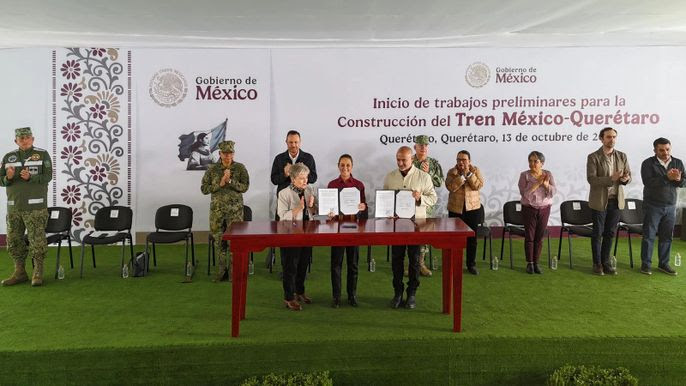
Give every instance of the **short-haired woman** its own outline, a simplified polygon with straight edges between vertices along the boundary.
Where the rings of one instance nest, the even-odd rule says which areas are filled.
[[[313,190],[308,184],[309,168],[302,163],[297,163],[290,168],[289,175],[292,183],[286,188],[281,190],[278,195],[277,208],[277,213],[281,221],[287,221],[300,220],[307,221],[317,214],[316,196]],[[284,301],[287,308],[294,311],[302,310],[302,303],[310,304],[313,300],[305,294],[305,288],[304,284],[308,265],[312,255],[312,247],[283,247],[281,252],[283,276]]]
[[[542,242],[547,226],[553,196],[556,190],[554,180],[551,172],[543,169],[545,157],[541,152],[533,151],[528,155],[529,170],[521,172],[518,185],[521,195],[522,213],[525,231],[525,252],[527,264],[526,272],[530,274],[542,274],[539,264],[539,260],[542,248]]]

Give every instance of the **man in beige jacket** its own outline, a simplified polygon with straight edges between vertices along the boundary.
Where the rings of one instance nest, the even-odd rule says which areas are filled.
[[[401,190],[411,190],[416,203],[415,218],[426,218],[427,207],[434,205],[438,199],[430,175],[414,166],[412,160],[412,148],[403,146],[398,149],[396,155],[397,169],[389,173],[384,179],[384,189]],[[392,247],[392,259],[393,285],[395,294],[391,302],[392,308],[399,308],[403,303],[403,274],[405,250],[407,249],[409,269],[409,280],[407,288],[407,297],[404,307],[412,309],[416,307],[416,291],[419,284],[419,245],[397,245]]]
[[[600,275],[608,274],[617,275],[616,270],[611,266],[609,257],[621,210],[625,206],[623,186],[631,182],[631,171],[625,154],[615,149],[617,131],[609,126],[599,131],[599,138],[602,143],[602,147],[587,156],[587,179],[590,185],[589,200],[589,206],[592,210],[593,218],[593,232],[591,240],[593,261],[593,273]]]
[[[448,171],[446,178],[445,185],[449,192],[448,207],[448,211],[449,217],[459,217],[472,229],[476,230],[479,224],[483,222],[483,212],[480,197],[480,190],[484,184],[484,179],[479,169],[471,163],[471,154],[466,150],[462,150],[457,153],[456,165]],[[476,256],[477,242],[476,237],[470,237],[467,239],[466,258],[466,264],[468,272],[473,275],[478,275],[478,271],[476,267]]]

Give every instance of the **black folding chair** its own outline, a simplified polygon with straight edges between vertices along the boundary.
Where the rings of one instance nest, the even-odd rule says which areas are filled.
[[[617,247],[619,236],[619,232],[622,231],[626,232],[628,239],[630,262],[630,267],[634,268],[633,260],[633,256],[631,238],[631,234],[642,235],[643,233],[642,223],[643,221],[643,210],[642,205],[643,201],[638,199],[625,199],[625,208],[620,211],[620,224],[617,229],[616,233],[614,251],[614,255],[617,256]]]
[[[156,266],[156,244],[167,244],[181,241],[185,241],[185,254],[184,273],[188,265],[189,249],[189,244],[191,251],[191,262],[194,268],[196,264],[194,249],[194,242],[192,230],[193,216],[193,211],[191,207],[181,204],[172,204],[158,208],[155,215],[155,225],[156,231],[148,234],[146,238],[146,252],[149,251],[148,244],[152,244],[153,265]]]
[[[210,262],[214,266],[216,266],[214,239],[213,235],[210,233],[208,237],[208,257],[207,274],[210,275]],[[249,206],[245,205],[243,207],[243,221],[252,221],[252,210]],[[226,232],[227,226],[225,220],[222,225],[222,232]],[[254,265],[253,254],[251,251],[250,256],[250,260]],[[271,273],[271,267],[270,270]]]
[[[572,234],[584,237],[591,237],[593,232],[592,221],[592,212],[587,201],[579,200],[571,200],[569,201],[564,201],[560,206],[561,219],[562,225],[560,229],[560,235],[558,249],[558,259],[561,259],[561,249],[563,233],[567,231],[570,259],[570,268],[573,268],[572,257],[572,247],[571,236]]]
[[[509,250],[510,268],[513,268],[513,255],[512,236],[513,234],[521,237],[525,237],[525,232],[522,213],[522,209],[520,201],[509,201],[504,204],[503,209],[503,218],[504,224],[501,245],[500,255],[502,260],[504,249],[504,244],[505,236],[507,233],[509,244]],[[546,227],[545,234],[547,238],[548,256],[548,266],[551,267],[551,247],[548,229]]]
[[[86,243],[91,245],[91,250],[93,267],[96,268],[95,251],[95,245],[101,245],[112,244],[122,242],[120,273],[123,278],[123,268],[125,264],[124,258],[126,247],[126,240],[129,240],[131,258],[133,258],[133,239],[131,233],[132,218],[133,214],[131,208],[122,206],[110,206],[101,208],[96,212],[94,226],[95,230],[91,232],[83,238],[81,248],[80,277],[83,277],[83,268],[85,248]],[[95,236],[93,236],[94,232],[105,232]]]
[[[489,253],[489,258],[491,270],[493,267],[492,242],[492,236],[490,228],[484,224],[485,220],[485,211],[483,205],[479,209],[479,224],[475,230],[475,236],[477,239],[482,238],[484,243],[483,247],[483,251],[482,260],[485,260],[486,252],[486,242],[488,239]]]

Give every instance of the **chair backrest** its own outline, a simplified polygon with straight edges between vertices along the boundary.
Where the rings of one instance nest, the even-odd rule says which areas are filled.
[[[627,224],[643,224],[643,210],[642,205],[643,201],[639,199],[625,199],[625,208],[620,211],[620,222]]]
[[[250,207],[246,205],[244,205],[243,208],[243,221],[252,221],[252,211]]]
[[[155,226],[159,232],[159,230],[170,230],[175,231],[187,229],[189,230],[192,228],[193,218],[193,211],[191,207],[181,204],[172,204],[163,206],[157,209],[155,216]]]
[[[563,201],[560,206],[561,220],[562,224],[581,225],[587,225],[593,223],[592,211],[588,205],[588,201],[578,200]]]
[[[478,225],[482,225],[484,223],[485,219],[485,210],[482,204],[478,210]]]
[[[48,207],[48,221],[46,227],[46,233],[58,233],[69,232],[71,229],[72,216],[72,212],[70,208],[60,207]]]
[[[101,207],[96,213],[94,227],[98,231],[115,231],[130,230],[132,222],[132,212],[131,208],[122,206]]]
[[[504,225],[506,226],[509,224],[522,226],[523,222],[522,207],[520,201],[509,201],[504,204],[503,209],[503,215]]]

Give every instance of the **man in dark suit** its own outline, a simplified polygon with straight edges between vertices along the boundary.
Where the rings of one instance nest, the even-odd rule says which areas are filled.
[[[613,239],[619,221],[620,211],[625,205],[623,186],[629,183],[631,179],[631,173],[626,154],[614,149],[617,135],[617,131],[609,126],[600,131],[599,138],[602,143],[601,148],[587,156],[587,179],[590,185],[589,200],[589,206],[592,210],[593,216],[593,233],[591,238],[593,262],[593,273],[600,275],[608,274],[616,276],[616,270],[611,266],[609,257]]]
[[[294,130],[290,130],[287,134],[286,138],[287,150],[275,156],[271,171],[271,180],[273,184],[277,186],[277,196],[280,191],[285,188],[291,183],[289,175],[290,167],[296,163],[301,162],[309,168],[310,172],[308,178],[308,184],[312,184],[316,182],[317,178],[316,168],[314,159],[312,155],[300,149],[301,140],[299,131]]]
[[[295,130],[289,130],[286,136],[287,151],[276,155],[274,159],[271,171],[271,182],[277,186],[276,195],[278,200],[279,192],[290,185],[291,181],[289,174],[291,166],[297,163],[301,162],[309,168],[308,184],[312,184],[316,182],[317,176],[315,161],[312,155],[300,149],[301,142],[300,133]],[[304,248],[307,250],[303,252],[301,257],[311,259],[312,253],[312,248]],[[273,248],[268,255],[267,259],[269,267],[273,261]],[[279,220],[279,216],[275,212],[275,220]]]

